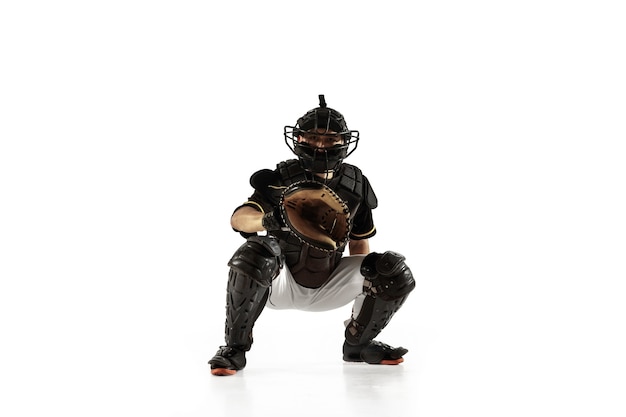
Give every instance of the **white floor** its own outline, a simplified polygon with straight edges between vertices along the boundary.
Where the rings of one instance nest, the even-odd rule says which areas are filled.
[[[409,405],[414,408],[420,377],[419,350],[416,344],[408,355],[405,362],[397,366],[376,366],[343,362],[341,358],[341,322],[332,320],[339,314],[334,312],[328,313],[270,312],[259,323],[254,349],[248,354],[249,364],[244,371],[232,377],[208,377],[207,386],[210,393],[204,408],[218,407],[224,410],[240,410],[253,415],[318,415],[322,413],[332,413],[338,409],[368,415],[376,410],[391,412],[403,410]],[[284,323],[292,323],[288,326],[300,325],[301,328],[278,330]],[[279,318],[281,314],[295,315],[298,320]],[[402,345],[409,347],[414,338],[406,337]],[[271,326],[270,320],[276,320],[271,330],[264,328]],[[306,325],[311,327],[309,334],[305,329]]]

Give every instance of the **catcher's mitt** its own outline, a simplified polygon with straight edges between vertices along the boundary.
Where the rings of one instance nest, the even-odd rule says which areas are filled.
[[[348,240],[350,224],[350,213],[347,205],[334,191],[324,184],[313,181],[302,181],[293,184],[286,189],[282,195],[280,208],[283,220],[292,233],[305,243],[323,251],[334,251],[344,245]]]

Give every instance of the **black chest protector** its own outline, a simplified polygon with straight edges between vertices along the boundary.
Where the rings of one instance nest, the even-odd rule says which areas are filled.
[[[336,267],[343,255],[345,245],[334,252],[328,252],[319,250],[303,243],[289,232],[280,231],[273,234],[278,238],[287,265],[296,282],[304,287],[317,288],[324,284]],[[288,186],[296,182],[311,179],[311,174],[302,169],[298,160],[292,159],[278,164],[275,171],[266,170],[260,171],[253,175],[251,179],[252,186],[274,205],[278,205],[283,190]],[[346,202],[353,216],[362,204],[366,204],[370,208],[376,208],[376,198],[368,183],[364,180],[361,170],[355,166],[343,163],[335,177],[325,184],[331,188]]]

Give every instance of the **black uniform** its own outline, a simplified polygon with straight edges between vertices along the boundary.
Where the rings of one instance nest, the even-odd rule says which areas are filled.
[[[348,205],[350,213],[354,213],[352,217],[350,237],[351,240],[367,239],[375,235],[376,231],[372,216],[372,211],[377,205],[376,197],[369,182],[358,167],[344,163],[332,179],[326,181],[326,185],[335,191]],[[310,288],[317,288],[324,284],[342,257],[345,247],[341,247],[335,252],[322,251],[303,243],[292,234],[286,231],[273,231],[272,233],[278,240],[287,266],[298,284]],[[262,170],[255,173],[251,178],[251,183],[255,191],[245,204],[263,212],[272,212],[279,203],[281,195],[285,188],[294,183],[312,178],[311,174],[306,172],[300,165],[298,160],[293,159],[279,163],[274,171],[268,170]]]

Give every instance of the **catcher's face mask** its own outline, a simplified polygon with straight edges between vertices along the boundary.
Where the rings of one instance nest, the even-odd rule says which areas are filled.
[[[285,126],[284,135],[286,144],[299,159],[304,169],[317,173],[326,173],[336,171],[344,159],[352,153],[358,145],[359,135],[358,131],[348,129],[344,117],[336,110],[326,107],[324,96],[320,95],[320,107],[311,110],[298,120],[296,126]]]

